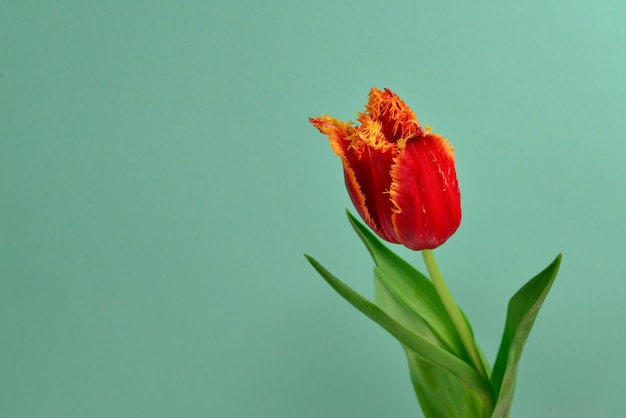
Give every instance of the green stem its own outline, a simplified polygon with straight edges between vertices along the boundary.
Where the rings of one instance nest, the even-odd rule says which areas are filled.
[[[486,371],[479,355],[469,328],[459,309],[447,287],[438,267],[432,250],[422,250],[421,252],[426,266],[432,280],[434,286],[446,310],[449,315],[465,349],[476,369],[480,373],[483,378],[487,379]]]

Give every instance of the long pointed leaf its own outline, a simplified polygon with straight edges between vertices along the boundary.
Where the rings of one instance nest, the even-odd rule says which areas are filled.
[[[479,394],[465,386],[463,381],[445,370],[420,359],[411,351],[407,349],[407,354],[411,379],[416,394],[426,418],[490,418],[493,407],[493,403],[491,399]]]
[[[493,404],[492,400],[485,404],[484,400],[473,391],[460,379],[446,370],[421,359],[409,348],[405,347],[408,360],[411,380],[416,394],[426,418],[489,418]],[[394,319],[414,333],[426,339],[436,345],[442,346],[437,337],[433,335],[420,316],[414,314],[407,306],[402,303],[402,297],[398,301],[385,286],[386,281],[380,268],[375,268],[375,286],[376,304]]]
[[[390,302],[403,307],[402,310],[409,310],[414,314],[404,315],[404,318],[419,318],[432,332],[448,351],[465,360],[469,361],[456,331],[431,281],[420,272],[385,246],[362,224],[347,211],[348,217],[353,227],[374,259],[379,273],[380,284],[384,286],[390,297],[383,302],[377,299],[377,304],[388,312],[392,309],[389,305]],[[409,326],[415,333],[417,331]],[[419,335],[425,335],[421,331]],[[406,322],[401,321],[406,326]]]
[[[492,418],[507,418],[511,407],[518,365],[523,348],[539,310],[548,293],[557,274],[561,259],[560,253],[549,266],[528,282],[512,297],[509,303],[505,328],[493,371],[491,380],[497,397],[497,401]]]
[[[333,275],[312,257],[305,255],[311,264],[335,291],[356,308],[385,329],[420,359],[428,363],[441,368],[459,378],[469,388],[488,403],[490,402],[491,394],[489,383],[484,381],[476,371],[466,363],[448,352],[436,346],[424,338],[410,331],[399,323],[377,306],[353,290]]]
[[[413,299],[413,292],[401,292],[389,277],[378,267],[374,267],[374,297],[375,304],[403,326],[412,332],[426,339],[435,345],[449,352],[450,351],[441,340],[439,336],[434,333],[421,315],[415,313],[420,311],[411,305],[419,303],[419,298],[417,301]]]

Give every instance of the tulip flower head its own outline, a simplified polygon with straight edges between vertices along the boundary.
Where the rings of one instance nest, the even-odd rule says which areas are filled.
[[[382,91],[372,87],[364,112],[358,114],[359,127],[350,122],[343,122],[326,115],[316,118],[310,118],[311,123],[322,133],[328,136],[332,149],[342,160],[345,181],[348,193],[359,214],[372,230],[383,239],[393,243],[399,243],[413,250],[432,249],[441,245],[458,229],[461,219],[460,194],[456,174],[453,149],[443,137],[432,133],[428,127],[422,128],[412,110],[394,93],[388,89]]]

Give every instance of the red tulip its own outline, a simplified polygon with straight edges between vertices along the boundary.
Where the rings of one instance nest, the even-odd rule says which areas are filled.
[[[316,118],[310,118],[311,123],[322,133],[329,137],[331,147],[342,160],[346,185],[350,197],[361,217],[382,238],[393,243],[400,243],[413,250],[432,249],[441,245],[458,229],[461,219],[460,194],[457,182],[453,149],[445,139],[420,126],[414,113],[398,96],[388,89],[383,91],[373,88],[364,112],[357,115],[361,126],[355,127],[352,122],[343,122],[326,115]]]

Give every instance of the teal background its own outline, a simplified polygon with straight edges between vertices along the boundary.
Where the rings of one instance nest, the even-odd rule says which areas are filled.
[[[3,0],[0,13],[0,416],[9,418],[126,417],[420,417],[401,348],[390,336],[335,295],[301,256],[306,251],[363,294],[372,297],[372,262],[345,218],[343,209],[352,207],[344,188],[339,160],[306,118],[326,113],[346,120],[362,109],[371,86],[392,88],[414,109],[420,119],[455,145],[464,216],[460,230],[436,253],[450,289],[473,322],[477,337],[489,358],[495,358],[508,298],[527,280],[563,251],[562,269],[531,334],[522,360],[512,417],[624,417],[624,319],[626,214],[624,116],[626,112],[626,3],[619,1],[336,1],[112,1],[104,2]],[[422,266],[418,256],[394,245],[398,252]]]

